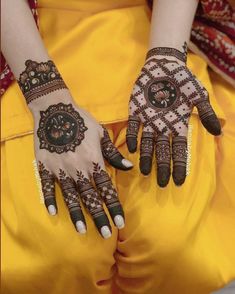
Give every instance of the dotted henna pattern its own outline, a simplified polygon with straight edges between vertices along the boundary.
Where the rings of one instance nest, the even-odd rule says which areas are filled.
[[[27,104],[40,97],[48,94],[56,90],[61,89],[68,89],[64,82],[53,61],[49,60],[46,62],[41,62],[39,63],[28,59],[25,63],[26,68],[20,75],[19,80],[17,81],[20,87],[22,92],[26,99]]]
[[[83,119],[77,111],[73,108],[72,104],[66,104],[60,103],[55,105],[51,105],[46,111],[41,111],[39,116],[41,116],[37,133],[40,143],[40,149],[45,149],[52,153],[54,152],[60,154],[64,152],[72,151],[74,152],[76,147],[80,145],[85,136],[84,134],[87,129],[84,123]]]

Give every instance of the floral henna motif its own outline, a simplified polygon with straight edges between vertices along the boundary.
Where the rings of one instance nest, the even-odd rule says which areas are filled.
[[[100,165],[97,163],[93,163],[94,168],[93,171],[93,177],[96,184],[98,190],[101,196],[110,212],[110,216],[111,215],[113,219],[115,215],[119,214],[123,216],[124,216],[124,214],[117,195],[116,189],[115,189],[109,176],[105,170],[101,169]]]
[[[28,104],[34,100],[42,96],[50,93],[56,90],[61,89],[67,89],[67,88],[53,61],[49,60],[47,62],[43,62],[39,63],[28,59],[25,63],[26,68],[20,75],[18,82],[23,94],[25,97]]]
[[[51,105],[46,111],[41,111],[40,114],[41,116],[37,133],[40,143],[40,149],[45,149],[51,152],[55,152],[59,154],[65,152],[72,151],[74,152],[76,147],[80,145],[85,136],[84,134],[87,129],[84,123],[83,119],[77,111],[73,108],[72,104],[67,104],[60,103],[55,105]]]
[[[45,168],[44,164],[40,161],[38,163],[38,168],[41,181],[43,196],[44,194],[45,204],[47,207],[51,204],[55,205],[55,179],[53,175]]]

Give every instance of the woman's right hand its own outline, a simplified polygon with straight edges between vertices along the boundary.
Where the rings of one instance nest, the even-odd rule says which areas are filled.
[[[111,236],[111,227],[107,216],[103,208],[103,202],[104,202],[115,225],[120,229],[124,227],[124,215],[123,210],[118,198],[117,192],[105,168],[104,158],[114,167],[123,170],[129,170],[133,166],[131,162],[125,159],[113,144],[105,127],[98,124],[94,118],[75,104],[68,90],[61,80],[59,75],[52,63],[43,63],[39,64],[28,60],[27,70],[22,73],[18,82],[25,96],[34,117],[35,126],[34,139],[36,160],[37,160],[44,198],[46,207],[51,215],[55,215],[57,211],[55,192],[55,181],[58,181],[62,190],[65,202],[69,210],[72,221],[76,229],[81,233],[86,233],[86,223],[80,203],[80,198],[92,217],[98,230],[105,239]],[[44,78],[49,79],[51,81],[43,84]],[[57,84],[56,91],[53,91],[53,85]],[[58,82],[63,86],[58,90]],[[43,87],[43,93],[40,92]]]

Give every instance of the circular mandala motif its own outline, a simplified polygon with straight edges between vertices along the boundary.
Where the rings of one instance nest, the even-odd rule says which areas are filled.
[[[40,114],[41,116],[37,133],[40,143],[40,149],[46,149],[51,152],[61,153],[69,151],[75,151],[76,146],[80,145],[84,137],[84,133],[87,129],[84,123],[83,119],[77,111],[73,108],[72,104],[68,104],[58,103],[60,104],[50,106],[46,111],[41,111]]]
[[[145,94],[146,92],[147,98],[146,96],[147,99],[153,107],[162,109],[170,107],[176,100],[177,98],[177,91],[175,85],[171,82],[167,80],[154,80],[147,84]]]

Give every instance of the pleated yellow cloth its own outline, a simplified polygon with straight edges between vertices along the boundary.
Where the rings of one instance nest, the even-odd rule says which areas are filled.
[[[86,236],[77,235],[71,222],[60,191],[57,186],[58,215],[52,218],[48,215],[43,203],[34,161],[33,144],[33,120],[17,84],[13,84],[2,97],[2,229],[2,294],[76,294],[122,293],[161,294],[207,294],[235,278],[235,195],[233,185],[235,172],[233,162],[235,162],[235,91],[215,74],[209,75],[206,63],[199,57],[189,53],[188,65],[209,91],[211,102],[223,125],[223,135],[216,139],[203,128],[195,111],[190,121],[189,134],[189,145],[190,157],[188,165],[188,176],[184,185],[179,188],[171,181],[166,189],[157,188],[154,167],[151,176],[144,178],[138,170],[138,153],[133,155],[128,154],[125,142],[125,137],[128,103],[133,84],[144,62],[147,46],[149,30],[149,12],[144,0],[39,0],[40,32],[47,48],[71,91],[76,102],[95,116],[97,120],[106,124],[115,143],[126,157],[133,161],[135,168],[127,173],[108,168],[116,186],[126,215],[126,227],[118,233],[114,227],[112,239],[104,240],[99,236],[89,215],[85,213],[88,225],[88,232]]]

